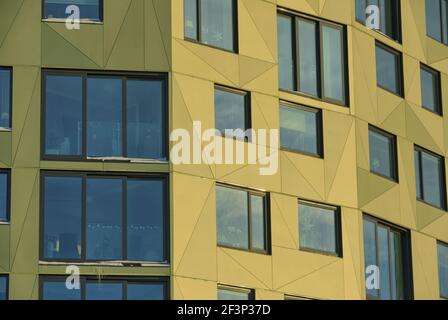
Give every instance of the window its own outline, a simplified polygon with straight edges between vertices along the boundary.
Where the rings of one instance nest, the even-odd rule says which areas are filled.
[[[8,300],[8,276],[4,275],[0,275],[0,301],[4,300]]]
[[[323,155],[322,138],[322,124],[321,111],[316,109],[305,107],[281,103],[280,108],[280,137],[281,147],[286,150],[303,153],[320,157]]]
[[[363,224],[364,226],[364,247],[365,271],[370,265],[379,268],[379,289],[366,289],[367,299],[394,300],[412,299],[411,257],[410,250],[409,232],[389,225],[365,215]],[[372,273],[366,273],[366,284],[368,278]]]
[[[53,261],[118,261],[157,262],[164,263],[168,261],[167,218],[168,214],[167,183],[165,177],[131,176],[110,176],[63,173],[44,173],[42,182],[43,188],[42,208],[43,214],[43,237],[41,247],[41,255],[44,260]]]
[[[438,250],[438,268],[439,280],[440,296],[443,298],[448,299],[448,245],[439,242],[437,246]]]
[[[10,217],[10,171],[6,170],[1,170],[0,168],[0,222],[8,222]]]
[[[215,128],[219,130],[223,135],[226,130],[237,130],[241,131],[241,134],[251,127],[250,110],[250,99],[248,93],[226,88],[225,87],[215,86]]]
[[[340,228],[340,212],[339,208],[319,204],[311,203],[303,201],[299,201],[299,245],[300,249],[313,251],[342,257],[341,235]]]
[[[0,129],[11,129],[11,121],[12,99],[12,69],[8,68],[4,68],[0,67]]]
[[[375,173],[384,177],[397,181],[398,179],[397,160],[396,141],[396,137],[372,126],[369,126],[369,138],[370,160],[370,168],[371,172]]]
[[[442,114],[441,101],[441,96],[440,73],[426,66],[421,65],[421,79],[422,101],[422,106],[426,109],[440,115]]]
[[[184,26],[185,38],[218,48],[224,49],[230,51],[236,52],[238,40],[237,37],[237,2],[234,0],[184,0]]]
[[[425,0],[426,12],[426,32],[428,36],[444,44],[448,44],[448,14],[447,16],[448,8],[448,0]]]
[[[421,148],[416,146],[414,150],[415,171],[416,179],[416,189],[417,199],[444,210],[446,209],[445,180],[444,158],[424,150]]]
[[[218,289],[218,300],[255,300],[255,293],[253,290],[249,289],[240,288],[224,286],[219,286]]]
[[[129,159],[167,160],[167,100],[166,77],[162,75],[110,75],[91,73],[64,72],[46,71],[44,75],[45,84],[44,95],[44,117],[45,125],[43,129],[44,145],[44,158],[55,159],[77,160],[105,158],[120,159]]]
[[[64,19],[64,20],[73,14],[73,10],[67,7],[75,5],[79,8],[79,12],[81,21],[100,22],[103,20],[103,0],[43,0],[43,19]]]
[[[396,41],[400,41],[400,28],[401,24],[400,13],[400,0],[356,0],[356,18],[360,23],[365,24],[366,16],[366,8],[370,5],[375,5],[379,8],[380,12],[379,23],[380,21],[380,27],[379,31],[389,37]]]
[[[402,61],[401,54],[377,42],[376,47],[376,61],[377,81],[377,85],[381,88],[400,96],[403,96],[402,75]]]
[[[98,280],[98,279],[82,277],[79,290],[68,290],[66,287],[66,279],[62,277],[45,277],[41,279],[40,298],[43,300],[166,300],[169,298],[167,281],[162,279],[119,279],[109,278]]]
[[[347,104],[346,58],[345,27],[336,24],[283,14],[278,14],[279,74],[279,85],[282,90],[296,91],[306,95],[343,105]]]
[[[268,216],[267,212],[268,208],[267,197],[264,193],[249,191],[220,185],[216,185],[216,192],[217,220],[217,234],[218,244],[222,246],[264,253],[268,252],[267,222]]]

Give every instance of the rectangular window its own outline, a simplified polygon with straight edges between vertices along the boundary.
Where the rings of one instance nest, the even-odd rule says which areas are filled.
[[[396,300],[412,299],[411,255],[410,250],[409,232],[389,225],[365,215],[363,224],[364,234],[364,252],[366,276],[366,283],[373,288],[366,288],[367,299]],[[376,269],[379,273],[377,279],[370,279]],[[379,289],[375,289],[374,281],[378,281]]]
[[[438,252],[438,266],[439,284],[440,296],[445,299],[448,299],[448,245],[440,242],[437,244]]]
[[[218,300],[255,300],[255,294],[254,290],[250,289],[241,288],[225,286],[218,286]]]
[[[303,250],[308,250],[342,257],[340,218],[340,209],[335,207],[307,202],[303,201],[299,201],[299,247]]]
[[[370,161],[370,168],[371,172],[375,173],[398,182],[397,154],[396,145],[396,137],[393,135],[385,132],[372,126],[369,126],[369,139]]]
[[[367,6],[374,5],[378,7],[380,16],[379,17],[380,27],[378,31],[391,38],[396,41],[400,41],[401,26],[400,7],[400,0],[355,0],[356,12],[356,20],[364,25],[367,17],[366,12]]]
[[[402,57],[400,53],[381,44],[377,42],[376,47],[376,66],[377,82],[377,86],[399,96],[403,97],[402,72]]]
[[[10,217],[10,199],[11,195],[10,188],[10,171],[8,170],[1,170],[0,168],[0,222],[8,222]]]
[[[12,68],[6,68],[0,67],[0,129],[10,129],[12,125],[11,122],[12,98]]]
[[[222,246],[257,252],[268,253],[268,206],[267,195],[259,192],[250,191],[221,185],[216,185],[217,235],[218,244]]]
[[[44,75],[44,116],[45,125],[43,129],[44,145],[43,152],[46,159],[78,160],[95,159],[101,158],[127,160],[138,159],[167,161],[167,91],[166,77],[162,75],[114,75],[89,73],[46,71]]]
[[[184,28],[185,38],[218,48],[230,51],[236,52],[238,40],[237,35],[237,2],[234,0],[184,0]]]
[[[421,84],[422,102],[422,106],[426,109],[437,114],[442,115],[441,91],[440,77],[440,73],[426,66],[421,65]]]
[[[8,300],[8,276],[4,275],[0,275],[0,301]]]
[[[424,150],[421,148],[416,146],[414,150],[415,169],[416,181],[416,189],[417,199],[444,210],[446,209],[445,180],[445,167],[444,158]]]
[[[164,177],[148,176],[110,176],[63,173],[44,173],[42,181],[43,190],[42,199],[43,237],[41,247],[41,255],[43,260],[52,261],[120,261],[153,262],[164,263],[168,261],[167,220],[168,215],[167,182]]]
[[[103,0],[43,0],[43,19],[61,19],[65,20],[74,13],[74,9],[69,6],[78,6],[81,21],[94,22],[99,22],[103,21]]]
[[[282,13],[278,15],[279,79],[279,85],[282,90],[294,91],[327,101],[347,106],[347,94],[346,49],[345,30],[343,26],[331,23]]]
[[[426,22],[426,32],[428,36],[444,44],[448,44],[448,0],[425,0]]]
[[[319,157],[322,157],[323,153],[322,132],[322,119],[320,110],[291,104],[281,103],[280,108],[280,142],[282,149],[311,155]]]
[[[40,279],[40,299],[43,300],[131,300],[165,300],[169,299],[168,286],[167,280],[146,278],[140,279],[124,279],[116,278],[97,279],[86,277],[81,277],[80,289],[68,290],[66,287],[66,279],[62,277],[45,277]]]
[[[215,101],[215,128],[220,131],[222,135],[230,136],[224,131],[229,130],[234,131],[231,137],[238,137],[242,134],[244,137],[244,132],[251,127],[250,96],[247,92],[240,91],[219,86],[215,86],[215,93],[214,97]]]

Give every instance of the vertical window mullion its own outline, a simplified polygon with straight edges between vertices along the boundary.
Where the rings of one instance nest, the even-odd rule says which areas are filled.
[[[294,58],[293,65],[294,63],[294,73],[295,73],[293,86],[294,90],[301,92],[300,81],[300,47],[301,43],[299,37],[299,30],[300,26],[299,19],[298,17],[295,17],[291,19],[291,30],[292,38],[294,39],[291,39],[292,43],[293,54],[292,55]]]
[[[202,31],[201,33],[202,27],[202,18],[201,14],[202,8],[201,10],[202,4],[202,0],[197,0],[197,7],[196,5],[197,13],[197,40],[200,42],[202,42]]]
[[[83,89],[82,90],[83,94],[82,101],[82,158],[87,158],[87,74],[83,74],[82,77],[82,85]]]

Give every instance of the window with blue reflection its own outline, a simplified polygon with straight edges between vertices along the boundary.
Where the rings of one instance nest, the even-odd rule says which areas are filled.
[[[321,155],[321,134],[320,130],[321,126],[320,121],[320,115],[318,110],[302,107],[293,107],[283,104],[280,107],[280,139],[281,147],[286,149],[286,150],[299,152],[319,156]]]
[[[0,275],[0,301],[4,300],[8,300],[8,276],[6,276]]]
[[[44,19],[65,19],[73,14],[73,11],[67,10],[70,5],[75,5],[79,8],[80,18],[82,20],[100,22],[98,21],[102,21],[103,12],[102,14],[102,0],[44,0]]]
[[[52,276],[42,278],[40,293],[41,291],[40,299],[45,300],[110,300],[114,301],[125,300],[163,300],[167,299],[167,284],[164,280],[150,278],[137,280],[129,279],[112,278],[106,279],[96,279],[89,277],[80,277],[80,288],[71,290],[66,287],[66,280],[64,277]],[[2,283],[2,277],[0,277],[0,287]],[[0,300],[2,298],[0,289]]]
[[[165,294],[166,285],[162,283],[128,283],[127,288],[127,300],[165,300],[166,292]]]
[[[370,167],[371,171],[385,177],[395,180],[397,179],[396,160],[396,154],[395,137],[391,135],[381,131],[373,127],[369,127],[369,141]]]
[[[10,69],[0,68],[0,128],[4,128],[8,129],[11,128],[11,81],[12,73]]]
[[[420,71],[421,79],[421,83],[422,107],[440,115],[442,110],[440,104],[441,100],[440,87],[440,73],[428,67],[421,65]]]
[[[345,80],[344,69],[344,60],[343,53],[344,55],[343,42],[343,32],[342,28],[338,28],[322,25],[322,50],[323,54],[322,58],[323,80],[323,96],[328,99],[345,103],[345,91],[344,84]]]
[[[46,92],[45,133],[45,154],[52,156],[80,156],[82,153],[82,145],[83,129],[82,120],[83,116],[82,103],[83,94],[82,89],[83,82],[81,76],[59,75],[47,75],[45,85]]]
[[[448,245],[446,244],[438,243],[438,264],[439,284],[440,296],[446,299],[448,299]]]
[[[250,124],[249,113],[246,94],[242,92],[232,92],[227,89],[216,87],[214,99],[215,107],[215,128],[219,130],[223,134],[225,134],[225,130],[235,130],[239,129],[243,131],[249,129]]]
[[[116,283],[107,281],[88,281],[86,285],[86,300],[123,300],[123,285],[120,281]]]
[[[319,54],[317,53],[316,30],[318,27],[317,23],[310,20],[302,19],[297,19],[297,30],[299,45],[298,44],[299,68],[299,87],[301,92],[314,96],[318,96],[318,61]],[[331,52],[337,54],[336,49]],[[332,43],[337,46],[341,43]]]
[[[448,0],[425,0],[426,24],[426,31],[427,35],[433,39],[445,44],[448,44],[448,18],[447,14],[448,6]]]
[[[42,133],[45,138],[45,157],[52,159],[59,158],[73,160],[83,160],[99,158],[123,158],[157,160],[163,161],[167,159],[167,115],[166,80],[161,76],[141,76],[92,75],[81,72],[63,72],[49,71],[44,73],[45,88],[44,99],[45,103],[44,110],[45,125]]]
[[[127,186],[127,237],[128,249],[127,247],[128,260],[135,261],[164,261],[165,257],[164,248],[164,234],[165,236],[164,221],[165,191],[164,180],[129,179]]]
[[[164,134],[166,127],[165,113],[163,91],[164,93],[164,81],[158,80],[128,79],[127,84],[127,157],[132,158],[159,159],[166,159],[165,138]]]
[[[299,203],[299,240],[300,248],[338,255],[340,254],[339,249],[340,238],[339,231],[339,216],[336,208],[329,207],[305,203]]]
[[[119,178],[88,178],[86,184],[86,197],[87,195],[86,212],[87,228],[86,232],[87,242],[87,260],[119,260],[123,259],[123,205],[122,201],[123,191],[123,180]]]
[[[253,294],[252,290],[236,288],[229,288],[225,287],[227,288],[218,288],[217,296],[218,300],[229,300],[227,301],[236,300],[234,301],[242,300],[240,301],[247,300],[252,300],[252,296]]]
[[[0,169],[0,222],[5,222],[9,220],[10,212],[10,192],[9,187],[10,189],[10,175],[9,171],[1,171]]]
[[[77,289],[69,290],[66,286],[66,280],[47,280],[43,282],[43,286],[41,289],[41,295],[42,293],[41,300],[52,300],[54,301],[59,300],[81,300],[81,290]]]
[[[44,237],[43,250],[44,258],[51,259],[61,259],[65,260],[76,259],[80,259],[82,251],[82,177],[54,176],[46,176],[44,179]]]
[[[380,87],[400,96],[402,95],[401,78],[402,71],[401,62],[401,58],[400,54],[390,49],[386,49],[386,48],[377,44],[376,47],[376,63],[377,85]]]
[[[95,77],[87,78],[87,156],[92,157],[123,157],[122,143],[123,127],[122,118],[123,114],[122,105],[122,79],[117,78]]]
[[[235,44],[236,32],[235,28],[236,24],[235,7],[237,3],[233,0],[184,0],[184,14],[185,20],[184,22],[185,38],[195,40],[205,44],[231,51],[236,51]],[[199,6],[199,12],[196,11]]]
[[[295,90],[295,75],[294,71],[295,65],[295,59],[293,53],[293,22],[291,17],[282,15],[278,15],[277,19],[278,37],[278,48],[279,70],[279,86],[281,89],[290,90],[290,91]]]

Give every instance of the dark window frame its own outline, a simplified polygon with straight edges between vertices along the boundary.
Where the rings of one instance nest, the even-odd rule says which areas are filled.
[[[6,288],[5,294],[6,292],[6,301],[9,300],[9,281],[10,283],[9,275],[7,274],[0,274],[0,278],[4,278],[6,281],[6,286],[5,290]]]
[[[127,261],[127,240],[128,236],[127,223],[127,188],[123,188],[122,193],[123,216],[122,239],[122,253],[123,259],[117,261],[125,265],[154,264],[170,264],[171,243],[170,230],[170,183],[168,174],[139,173],[91,172],[69,171],[41,171],[40,176],[40,181],[39,228],[40,232],[39,241],[39,257],[41,261],[69,263],[77,262],[81,263],[85,262],[97,264],[112,262],[118,262],[115,260],[90,260],[86,258],[87,248],[87,234],[86,230],[87,222],[87,207],[86,182],[88,178],[101,179],[121,179],[123,183],[123,187],[127,186],[126,180],[131,179],[162,180],[164,184],[165,197],[162,199],[164,212],[163,215],[164,232],[163,241],[163,247],[164,261]],[[82,195],[81,234],[81,259],[56,259],[46,258],[44,250],[45,239],[45,177],[75,177],[82,178]]]
[[[402,52],[398,51],[387,45],[377,40],[375,42],[375,50],[379,48],[394,55],[396,59],[397,65],[396,83],[398,91],[398,93],[391,90],[379,84],[377,77],[376,81],[377,87],[386,91],[392,94],[401,98],[405,97],[404,79],[403,60],[403,56]],[[377,73],[378,67],[376,64],[376,75]],[[377,59],[376,55],[375,51],[375,59]],[[375,64],[376,62],[378,60],[375,60]]]
[[[215,49],[222,50],[226,52],[237,54],[239,53],[239,32],[238,11],[239,13],[238,6],[238,0],[232,0],[233,11],[232,12],[232,18],[233,46],[232,50],[209,44],[202,42],[201,31],[202,25],[201,8],[201,4],[202,0],[195,0],[196,2],[197,29],[196,32],[196,39],[192,38],[186,36],[185,31],[185,20],[184,23],[184,31],[183,29],[184,36],[184,40],[197,44],[203,45]],[[185,19],[185,11],[186,13],[185,4],[185,0],[183,2],[184,8],[183,15],[183,19]]]
[[[312,16],[281,7],[277,9],[277,17],[282,16],[287,17],[291,19],[292,37],[291,42],[292,46],[293,64],[293,90],[278,87],[280,91],[309,98],[315,100],[333,104],[344,107],[350,108],[350,97],[348,59],[348,45],[347,26],[317,17]],[[324,58],[322,42],[323,36],[323,25],[341,31],[341,51],[343,76],[341,80],[343,88],[342,92],[344,101],[339,101],[331,98],[325,97],[323,61]],[[297,32],[299,20],[312,21],[316,26],[316,33],[315,38],[317,55],[316,59],[317,67],[317,94],[316,96],[300,91],[300,72],[299,40]]]
[[[425,2],[425,28],[426,32],[425,32],[427,37],[437,42],[446,46],[448,46],[448,34],[445,35],[444,32],[443,24],[444,20],[443,12],[442,7],[443,9],[442,2],[446,2],[447,9],[448,7],[448,1],[444,0],[438,0],[439,7],[440,11],[440,28],[441,40],[437,39],[428,33],[428,25],[426,21],[427,17],[426,10],[426,1],[428,0],[424,0]],[[447,22],[447,30],[448,28],[448,21]],[[444,19],[448,20],[448,17]]]
[[[393,9],[392,16],[394,16],[394,13],[397,18],[398,19],[394,19],[394,23],[395,22],[393,27],[396,34],[396,38],[385,33],[384,33],[379,29],[374,29],[374,31],[400,44],[402,43],[402,21],[401,14],[402,16],[401,4],[401,0],[396,0],[396,4]],[[365,19],[364,21],[360,20],[355,11],[355,21],[361,24],[365,27]],[[379,8],[381,5],[381,3],[379,3]]]
[[[255,289],[252,289],[240,287],[229,285],[222,284],[218,284],[217,288],[217,292],[220,290],[225,291],[238,293],[247,294],[248,298],[249,301],[254,300],[256,300],[256,294]]]
[[[399,179],[398,156],[398,143],[396,135],[390,133],[386,131],[374,126],[370,124],[368,126],[368,131],[372,131],[389,139],[392,143],[391,150],[390,150],[392,158],[390,163],[392,170],[392,177],[386,176],[382,174],[372,170],[372,167],[370,163],[370,172],[383,178],[387,179],[396,183],[399,183]],[[369,149],[369,162],[370,160],[370,147]],[[370,145],[370,138],[369,140],[369,147]]]
[[[270,193],[255,190],[237,186],[217,182],[215,188],[219,186],[223,188],[231,189],[246,193],[248,201],[248,210],[247,214],[248,224],[248,249],[241,248],[230,246],[231,245],[220,244],[217,238],[217,247],[241,251],[261,254],[266,255],[271,255],[272,251],[271,244],[271,221],[270,198]],[[256,249],[252,248],[252,226],[251,217],[252,213],[251,206],[251,198],[252,194],[254,196],[263,197],[264,211],[264,240],[265,248],[264,250]],[[216,214],[217,217],[217,211]]]
[[[10,132],[12,130],[13,102],[13,67],[5,66],[0,66],[0,70],[4,70],[9,71],[10,77],[10,86],[9,90],[10,94],[9,113],[9,127],[3,128],[1,128],[1,131],[6,131]]]
[[[164,284],[164,300],[170,300],[171,294],[170,281],[169,277],[155,276],[151,276],[145,277],[139,276],[135,277],[131,276],[105,276],[97,277],[88,275],[80,277],[80,292],[81,301],[86,299],[86,284],[89,282],[93,282],[95,281],[99,283],[103,281],[107,283],[121,283],[123,287],[123,299],[121,300],[126,300],[127,296],[127,290],[129,284]],[[54,275],[39,275],[39,300],[43,300],[44,296],[43,290],[45,282],[59,282],[66,283],[66,276]]]
[[[7,201],[6,210],[6,218],[4,219],[0,219],[0,223],[8,224],[10,223],[11,215],[11,198],[12,194],[11,189],[11,170],[9,169],[0,169],[0,174],[5,174],[7,177],[7,192],[6,197]]]
[[[448,243],[446,243],[441,241],[437,241],[437,251],[439,246],[445,247],[448,251]],[[439,294],[440,298],[448,300],[448,296],[444,296],[441,291],[441,288],[439,288]],[[438,271],[438,279],[439,279],[438,283],[440,283],[440,274]],[[438,265],[439,263],[439,256],[437,257],[438,261]]]
[[[317,138],[316,136],[317,144],[317,153],[311,153],[290,148],[282,146],[281,141],[280,142],[280,150],[283,151],[295,153],[313,157],[321,159],[324,159],[324,139],[323,128],[324,130],[323,121],[323,110],[316,108],[303,105],[283,100],[280,100],[280,108],[284,107],[292,109],[298,109],[307,112],[314,113],[316,116],[316,128]]]
[[[104,0],[98,0],[99,4],[99,19],[98,21],[89,19],[80,19],[80,23],[91,24],[104,24]],[[45,15],[45,1],[47,0],[42,0],[41,3],[41,12],[42,12],[41,16],[41,20],[44,22],[64,22],[65,24],[66,18],[67,17],[61,18],[47,18]]]
[[[215,83],[214,88],[214,95],[218,89],[220,91],[242,96],[244,97],[245,117],[245,126],[244,131],[252,129],[252,95],[250,91],[247,91],[230,87],[228,86]],[[221,136],[224,138],[228,138],[239,139],[236,137],[230,137],[225,135],[225,132],[221,132]],[[245,141],[249,142],[251,141],[250,137],[245,137]],[[216,108],[216,102],[214,99],[214,108]],[[216,124],[216,113],[214,120]]]
[[[343,258],[343,249],[342,226],[342,207],[338,206],[316,202],[303,199],[298,199],[298,205],[297,209],[298,217],[298,229],[300,232],[300,205],[328,210],[333,211],[335,219],[335,226],[334,224],[335,232],[335,246],[336,252],[330,252],[313,248],[309,248],[301,245],[299,233],[298,246],[299,251],[302,251],[317,254],[334,257]]]
[[[375,224],[375,235],[376,257],[376,261],[379,262],[378,243],[378,225],[388,229],[388,237],[390,232],[400,233],[402,244],[401,250],[401,254],[403,271],[403,288],[404,300],[413,300],[414,296],[413,276],[413,272],[411,236],[411,232],[407,229],[393,224],[384,220],[375,217],[367,213],[363,213],[362,218],[363,216],[362,223],[366,220]],[[367,294],[367,289],[366,294],[367,300],[380,300],[380,297],[371,296]],[[365,265],[364,256],[365,252],[362,253],[363,260]],[[362,228],[363,236],[364,234],[364,228]],[[361,240],[363,244],[364,247],[364,240]],[[364,264],[364,271],[366,268]]]
[[[418,161],[419,167],[414,169],[414,173],[418,168],[420,177],[420,189],[422,197],[418,194],[416,194],[417,201],[419,201],[434,208],[441,210],[446,211],[448,210],[447,203],[447,195],[446,178],[445,157],[439,155],[429,150],[417,145],[414,145],[414,155],[416,150],[419,156]],[[441,162],[441,173],[440,171],[441,184],[440,188],[442,201],[442,207],[439,207],[428,202],[424,200],[425,196],[424,195],[424,184],[423,173],[422,152],[434,157],[438,158]]]
[[[428,73],[429,73],[433,76],[436,81],[436,84],[434,89],[436,90],[435,95],[435,101],[437,105],[437,110],[432,110],[424,105],[423,96],[422,94],[422,97],[421,104],[424,109],[430,112],[443,117],[443,112],[442,93],[441,76],[440,72],[422,63],[420,63],[420,77],[421,75],[422,70],[423,70]]]
[[[122,163],[139,162],[146,162],[153,159],[140,158],[142,159],[127,158],[127,119],[126,115],[127,111],[127,99],[126,86],[127,80],[158,80],[162,82],[162,105],[164,106],[162,128],[162,139],[164,146],[163,151],[165,159],[163,162],[169,163],[169,139],[168,132],[170,124],[169,100],[168,73],[131,72],[115,71],[82,70],[70,69],[43,69],[41,79],[41,159],[51,161],[71,161],[94,162]],[[71,155],[67,156],[63,155],[46,155],[46,80],[47,76],[69,76],[80,77],[82,81],[82,156],[77,156]],[[101,157],[88,157],[87,152],[87,78],[99,78],[97,77],[111,79],[122,79],[122,127],[123,133],[121,139],[123,156],[118,159],[105,159]]]

